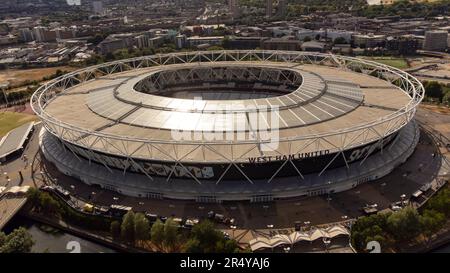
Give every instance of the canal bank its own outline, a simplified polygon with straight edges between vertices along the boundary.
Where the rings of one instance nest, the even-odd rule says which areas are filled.
[[[440,247],[436,249],[435,249],[429,253],[450,253],[450,242],[447,243],[447,244]]]
[[[42,253],[46,252],[51,253],[69,253],[74,250],[70,246],[71,242],[79,242],[81,253],[115,253],[120,252],[115,249],[98,243],[91,240],[88,240],[82,236],[78,236],[55,227],[32,220],[22,215],[18,215],[13,218],[3,230],[6,234],[20,227],[24,227],[29,233],[32,236],[35,243],[32,249],[32,253]]]
[[[112,249],[117,252],[143,253],[148,252],[148,251],[113,241],[112,238],[99,235],[91,232],[87,230],[83,229],[70,225],[63,221],[59,219],[48,218],[38,214],[28,211],[21,211],[20,215],[38,223],[43,224],[73,235],[96,244],[101,245],[107,248]]]

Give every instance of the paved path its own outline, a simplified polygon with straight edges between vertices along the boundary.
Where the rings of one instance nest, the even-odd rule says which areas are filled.
[[[38,150],[38,135],[37,133],[40,129],[40,125],[37,125],[27,146],[22,154],[14,159],[3,163],[0,167],[0,186],[7,187],[7,189],[13,186],[23,186],[27,185],[35,187],[39,186],[33,182],[32,175],[31,160],[34,158]],[[7,197],[4,195],[0,197],[0,231],[8,222],[22,207],[26,201],[25,197],[15,198]],[[22,174],[23,179],[20,178],[19,170]],[[25,154],[25,158],[21,156]]]

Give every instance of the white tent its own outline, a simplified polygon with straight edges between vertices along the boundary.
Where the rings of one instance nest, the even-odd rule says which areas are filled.
[[[283,245],[292,245],[301,241],[306,241],[311,242],[319,239],[326,238],[330,239],[342,235],[348,236],[351,234],[346,227],[340,225],[336,225],[328,228],[320,229],[322,228],[317,228],[309,232],[294,232],[288,235],[282,234],[278,234],[271,237],[266,237],[260,236],[253,239],[249,241],[250,246],[253,251],[264,248],[268,248],[272,249],[278,246]]]

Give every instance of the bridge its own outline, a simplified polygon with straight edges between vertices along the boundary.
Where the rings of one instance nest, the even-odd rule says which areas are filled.
[[[12,197],[2,196],[0,200],[0,230],[2,230],[6,225],[20,210],[25,204],[27,199],[24,197]]]

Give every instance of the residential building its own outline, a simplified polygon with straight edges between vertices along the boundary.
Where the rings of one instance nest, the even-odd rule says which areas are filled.
[[[443,30],[435,30],[433,31],[426,31],[425,34],[425,38],[423,48],[424,50],[433,51],[444,51],[447,47],[448,32]]]
[[[384,35],[376,35],[372,33],[368,34],[356,34],[352,36],[353,42],[354,45],[361,48],[366,48],[383,47],[385,44],[386,40],[386,36]]]

